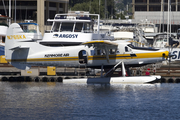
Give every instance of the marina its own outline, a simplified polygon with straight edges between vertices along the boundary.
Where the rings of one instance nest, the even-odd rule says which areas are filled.
[[[2,0],[0,7],[0,116],[1,120],[99,120],[172,120],[179,120],[180,96],[180,21],[180,5],[179,0],[95,0],[17,0]]]
[[[130,25],[126,26],[113,26],[115,27],[109,26],[109,32],[107,35],[107,31],[104,33],[100,33],[103,31],[102,26],[100,30],[100,19],[98,14],[94,14],[84,13],[82,17],[78,11],[72,14],[56,14],[54,19],[47,21],[53,22],[50,31],[46,31],[43,37],[39,29],[39,24],[29,22],[29,19],[27,23],[20,23],[13,26],[20,27],[18,31],[22,31],[23,35],[16,35],[20,33],[14,31],[16,37],[13,35],[7,36],[7,39],[26,39],[27,42],[33,42],[50,48],[56,47],[60,47],[64,48],[67,46],[88,45],[88,47],[94,46],[96,48],[93,54],[91,49],[91,55],[101,55],[106,54],[106,58],[108,63],[103,63],[108,65],[112,65],[112,63],[109,64],[110,55],[115,53],[115,51],[117,55],[119,52],[114,46],[118,44],[125,44],[121,41],[133,40],[132,45],[125,46],[125,52],[123,53],[124,49],[120,49],[120,52],[124,54],[126,52],[136,58],[136,54],[132,54],[132,49],[139,49],[146,51],[146,50],[151,51],[158,51],[158,49],[153,49],[148,47],[150,43],[144,38],[141,29],[146,33],[155,33],[152,23],[147,23],[151,25],[148,32],[147,24],[138,25],[146,28],[138,28]],[[3,71],[0,73],[2,74],[1,79],[3,81],[21,81],[19,82],[28,81],[33,81],[37,82],[41,81],[46,82],[63,82],[73,80],[71,81],[77,82],[82,81],[86,83],[92,78],[97,80],[95,83],[98,81],[98,77],[102,78],[103,82],[102,74],[102,70],[103,64],[101,65],[101,69],[99,75],[95,74],[89,74],[87,70],[88,69],[87,65],[89,64],[88,59],[88,50],[81,50],[78,56],[79,62],[79,69],[73,62],[73,65],[68,65],[69,67],[65,68],[66,64],[62,65],[56,63],[54,64],[45,62],[43,63],[30,63],[30,65],[24,66],[24,62],[21,64],[15,62],[11,62],[12,66],[8,64],[2,64]],[[132,82],[120,82],[123,83],[131,83],[135,82],[130,80],[132,80],[139,76],[139,79],[143,78],[146,82],[145,77],[148,79],[152,78],[157,82],[161,83],[165,82],[170,83],[179,83],[179,73],[178,68],[173,69],[173,73],[168,70],[167,72],[166,68],[161,69],[161,68],[156,69],[156,71],[146,75],[147,70],[139,68],[132,68],[128,77],[125,77],[125,72],[122,72],[122,81],[127,81],[124,79],[128,79]],[[61,54],[45,54],[46,59],[51,59],[51,57],[62,57],[69,56],[69,53]],[[93,22],[90,17],[92,15],[96,16],[98,17],[96,29],[97,30],[93,31]],[[48,75],[49,69],[41,66],[56,66],[53,75]],[[8,49],[14,51],[25,49],[29,49],[28,47],[19,45],[20,46]],[[112,80],[108,82],[109,83],[113,83],[120,72],[119,70],[118,74],[112,74]],[[125,62],[126,65],[128,65],[127,59],[124,61],[120,61],[119,63],[115,63],[115,67]],[[131,60],[130,64],[138,67],[142,63],[131,63]],[[13,70],[13,66],[14,66],[20,69],[28,69],[26,70]],[[40,65],[36,67],[32,67],[32,69],[28,70],[31,66],[31,64]],[[109,46],[98,45],[98,43],[109,44]],[[167,54],[163,52],[162,56],[167,58]],[[0,58],[6,63],[7,58],[5,59]],[[169,57],[171,53],[176,53],[173,51],[169,53]],[[18,56],[19,52],[16,58],[20,58],[22,56]],[[80,68],[80,66],[84,66],[84,69]],[[156,60],[159,61],[164,61],[161,57],[161,60]],[[113,43],[115,39],[118,42]],[[154,48],[159,48],[154,45],[153,44]],[[121,81],[121,77],[119,77],[119,81]],[[168,44],[167,39],[165,44]],[[103,73],[106,75],[108,72]],[[104,79],[104,82],[99,83],[106,83]],[[85,37],[87,39],[81,39]],[[106,52],[110,50],[110,53]],[[153,78],[154,76],[155,74],[156,78]],[[6,43],[7,47],[9,45]],[[146,83],[145,81],[141,83]],[[22,57],[24,59],[23,54]],[[91,66],[93,66],[94,62]],[[168,50],[167,48],[164,49]],[[15,57],[15,55],[12,56]],[[174,59],[174,57],[171,58]]]

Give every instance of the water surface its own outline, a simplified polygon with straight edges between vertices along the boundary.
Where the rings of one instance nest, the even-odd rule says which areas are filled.
[[[120,120],[157,120],[161,119],[165,120],[178,119],[180,118],[180,84],[158,84],[136,85],[124,85],[120,84],[108,85],[103,85],[71,84],[67,84],[52,82],[0,82],[0,116],[1,120],[20,120],[24,119],[29,120],[88,120],[113,120],[111,119]]]

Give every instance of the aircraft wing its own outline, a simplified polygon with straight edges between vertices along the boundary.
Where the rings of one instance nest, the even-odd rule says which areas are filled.
[[[104,49],[107,61],[109,62],[109,49],[117,48],[118,44],[110,41],[99,40],[97,41],[91,41],[83,43],[84,45],[88,45],[88,47],[92,47],[102,49]]]
[[[104,46],[114,46],[114,47],[118,46],[118,44],[110,41],[98,40],[99,41],[95,40],[93,41],[91,41],[83,43],[84,45],[93,46],[99,46],[97,47]]]

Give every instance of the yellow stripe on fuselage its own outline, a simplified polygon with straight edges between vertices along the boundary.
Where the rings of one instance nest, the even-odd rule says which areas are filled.
[[[134,59],[149,58],[153,58],[162,57],[163,55],[163,53],[166,55],[163,57],[167,58],[168,57],[168,53],[170,52],[166,51],[165,52],[160,52],[150,53],[137,53],[136,56],[132,56],[129,54],[121,54],[113,55],[109,55],[109,59],[113,60],[116,59]],[[79,60],[78,56],[74,57],[57,57],[53,58],[55,57],[51,58],[37,58],[21,59],[7,59],[8,62],[15,61],[19,62],[22,61],[31,62],[38,61],[36,62],[47,61],[77,61]],[[88,56],[88,60],[106,60],[106,56],[104,55],[98,55],[94,56]]]
[[[17,62],[22,61],[32,62],[35,61],[75,61],[79,60],[78,57],[56,57],[54,58],[36,58],[22,59],[10,59],[12,60],[8,59],[7,60],[8,62],[15,61],[19,61]]]

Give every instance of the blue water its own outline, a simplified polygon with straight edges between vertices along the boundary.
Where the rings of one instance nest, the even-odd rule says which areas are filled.
[[[69,84],[45,82],[4,82],[0,82],[0,119],[3,120],[68,120],[133,120],[171,120],[180,119],[180,84],[171,84],[163,83],[165,84],[142,85],[122,85],[118,84],[112,85],[98,85],[76,84]]]

